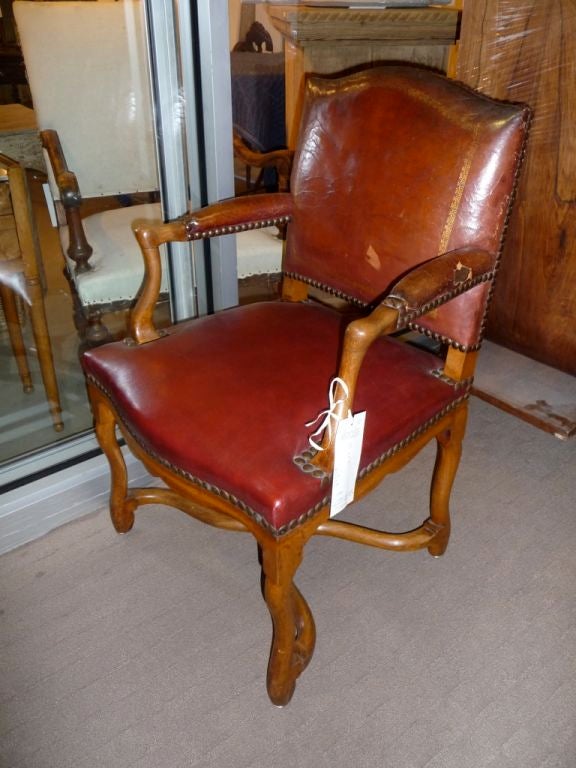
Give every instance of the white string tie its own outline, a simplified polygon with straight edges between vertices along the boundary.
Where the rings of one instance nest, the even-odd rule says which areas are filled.
[[[329,438],[331,440],[333,426],[335,429],[342,417],[335,412],[345,401],[349,393],[349,388],[343,379],[336,377],[332,380],[329,389],[329,408],[319,413],[315,419],[305,424],[305,426],[310,427],[317,423],[319,419],[324,418],[317,430],[310,435],[308,439],[311,446],[318,451],[324,450],[320,445],[315,442],[313,438],[320,435],[327,429]],[[344,393],[344,397],[335,401],[335,391],[339,384]],[[349,410],[348,416],[352,415]]]

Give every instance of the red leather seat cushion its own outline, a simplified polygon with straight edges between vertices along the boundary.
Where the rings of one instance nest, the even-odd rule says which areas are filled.
[[[329,497],[329,483],[307,475],[292,460],[309,447],[308,436],[314,430],[304,425],[327,407],[329,382],[336,375],[345,322],[339,313],[319,305],[271,302],[240,307],[175,326],[167,337],[139,347],[118,342],[89,351],[82,357],[86,373],[108,394],[129,431],[148,452],[187,475],[231,494],[249,507],[255,518],[276,532],[281,532],[310,512],[320,502]],[[436,356],[385,337],[374,344],[366,357],[358,385],[355,411],[367,410],[361,469],[376,460],[460,398],[462,393],[431,374],[440,365]]]

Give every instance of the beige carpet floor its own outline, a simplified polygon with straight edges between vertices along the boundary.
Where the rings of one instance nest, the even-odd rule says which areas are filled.
[[[140,511],[134,531],[125,536],[115,535],[104,510],[85,517],[0,558],[0,765],[4,768],[303,768],[575,768],[576,756],[576,441],[563,442],[474,398],[465,450],[453,497],[453,536],[446,556],[435,561],[425,553],[393,554],[320,537],[309,544],[297,583],[314,611],[318,633],[317,650],[287,709],[272,707],[264,689],[271,623],[260,595],[256,547],[247,536],[210,529],[175,511],[153,506]],[[418,523],[425,515],[428,474],[434,454],[428,450],[406,470],[388,479],[374,495],[347,511],[347,515],[392,529]]]

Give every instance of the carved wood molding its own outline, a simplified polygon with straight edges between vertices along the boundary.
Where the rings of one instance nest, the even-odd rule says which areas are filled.
[[[457,40],[460,11],[454,8],[421,8],[403,9],[389,8],[375,9],[319,8],[303,6],[268,6],[268,12],[274,25],[286,38],[305,46],[306,42],[361,41],[377,41],[392,44],[410,45],[426,44],[451,45]]]

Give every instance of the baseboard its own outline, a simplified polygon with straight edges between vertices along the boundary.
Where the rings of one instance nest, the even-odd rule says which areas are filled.
[[[43,536],[61,525],[96,511],[107,503],[110,483],[108,465],[103,455],[99,455],[3,494],[0,498],[0,555]],[[125,453],[131,485],[149,485],[152,479],[140,462],[133,458],[131,454]]]

